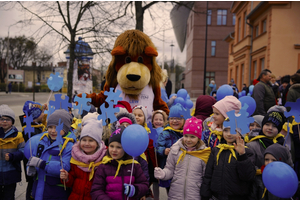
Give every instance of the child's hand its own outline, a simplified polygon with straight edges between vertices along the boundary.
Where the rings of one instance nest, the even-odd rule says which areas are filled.
[[[5,156],[5,160],[8,161],[9,161],[9,153],[6,153]]]
[[[68,172],[66,170],[62,169],[60,171],[60,179],[68,181]]]
[[[241,155],[245,154],[245,145],[243,140],[239,134],[236,139],[236,143],[233,143],[234,146],[236,151],[237,151],[239,155]]]
[[[124,194],[129,197],[133,197],[135,194],[135,187],[133,185],[124,183]]]
[[[157,167],[155,167],[154,172],[154,174],[155,178],[159,179],[163,179],[165,177],[165,173],[161,168]]]
[[[168,155],[170,151],[170,148],[166,148],[164,152],[165,155]]]

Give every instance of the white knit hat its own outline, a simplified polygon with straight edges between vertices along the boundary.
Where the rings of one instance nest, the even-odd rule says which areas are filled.
[[[87,120],[81,132],[80,139],[80,141],[83,137],[88,136],[94,139],[98,144],[99,145],[101,145],[103,129],[102,123],[102,119],[100,120],[94,119],[91,119]]]
[[[99,114],[96,112],[92,112],[94,113],[89,113],[83,117],[81,125],[82,124],[84,127],[86,123],[89,119],[97,119],[97,118]]]
[[[0,115],[1,117],[4,116],[8,117],[12,119],[12,124],[14,124],[15,120],[15,115],[14,111],[10,108],[7,106],[9,105],[3,104],[1,105],[0,106]]]

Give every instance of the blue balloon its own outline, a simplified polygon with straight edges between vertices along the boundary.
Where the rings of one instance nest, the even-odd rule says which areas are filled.
[[[283,162],[278,161],[274,161],[266,166],[262,174],[262,179],[265,186],[268,190],[270,192],[274,195],[281,198],[290,198],[296,193],[298,186],[298,179],[296,174],[294,170],[287,164]]]
[[[252,96],[254,85],[250,85],[249,88],[249,92]]]
[[[242,95],[242,96],[246,96],[246,91],[244,90],[241,91]]]
[[[186,100],[189,99],[190,99],[190,95],[188,94],[187,93]]]
[[[178,89],[177,96],[178,97],[183,97],[181,98],[185,99],[188,93],[187,92],[185,89],[180,89],[179,91]]]
[[[177,97],[174,101],[173,105],[177,104],[178,103],[182,105],[184,108],[186,103],[185,100],[181,97]]]
[[[239,99],[240,103],[241,101],[242,107],[246,104],[248,105],[248,107],[246,111],[250,114],[248,115],[251,116],[254,112],[256,108],[256,101],[250,96],[244,96],[240,98]]]
[[[248,92],[247,96],[251,96],[250,92],[249,94]]]
[[[174,93],[170,95],[169,99],[171,99],[171,97],[176,96],[178,95]]]
[[[243,97],[242,96],[242,92],[239,92],[238,95],[239,98]]]
[[[234,92],[231,86],[227,84],[222,85],[217,91],[217,93],[216,96],[217,94],[217,99],[218,101],[222,99],[226,96],[234,95],[233,94]]]
[[[194,106],[192,101],[188,99],[187,101],[186,99],[186,108],[189,109],[190,109]]]
[[[147,132],[145,128],[142,126],[138,124],[133,124],[124,129],[124,130],[121,137],[121,141],[122,147],[126,153],[134,157],[141,155],[147,149],[149,141],[149,137]]]

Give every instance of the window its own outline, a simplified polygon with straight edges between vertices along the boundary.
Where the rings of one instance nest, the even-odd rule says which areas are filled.
[[[227,10],[218,10],[217,13],[217,25],[226,25],[227,17]]]
[[[246,37],[246,33],[247,23],[246,25],[247,21],[247,14],[248,13],[244,12],[244,32],[243,37]]]
[[[241,39],[241,18],[239,18],[238,21],[238,41],[242,40]]]
[[[252,78],[256,79],[257,77],[257,61],[254,61],[253,64],[253,75],[254,77]]]
[[[42,74],[42,80],[45,80],[45,74]]]
[[[232,24],[235,25],[236,17],[235,13],[233,13],[233,19],[231,20],[233,20]]]
[[[212,13],[212,10],[208,10],[207,15],[207,25],[211,25],[211,19],[212,15],[211,17]]]
[[[216,52],[216,41],[211,41],[211,56],[215,56]]]
[[[262,26],[262,31],[263,33],[266,32],[266,22],[267,24],[266,18],[264,21],[263,19]]]
[[[205,83],[207,87],[209,85],[211,80],[215,80],[215,72],[206,72],[206,80],[205,78],[206,83]]]
[[[233,42],[230,47],[230,53],[233,54],[234,53],[233,50]]]
[[[259,26],[257,24],[255,27],[255,36],[256,38],[259,34]]]
[[[241,84],[245,83],[244,82],[244,64],[241,64]],[[240,88],[241,88],[241,87],[240,86]]]
[[[261,70],[265,69],[264,68],[264,64],[265,58],[261,58],[260,61]]]

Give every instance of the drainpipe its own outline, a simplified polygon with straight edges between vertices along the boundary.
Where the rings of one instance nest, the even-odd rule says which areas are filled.
[[[253,40],[253,26],[249,23],[247,22],[245,23],[251,27],[251,41],[250,48],[249,63],[249,85],[252,85],[251,80],[251,73],[252,59],[251,52],[252,54]]]

